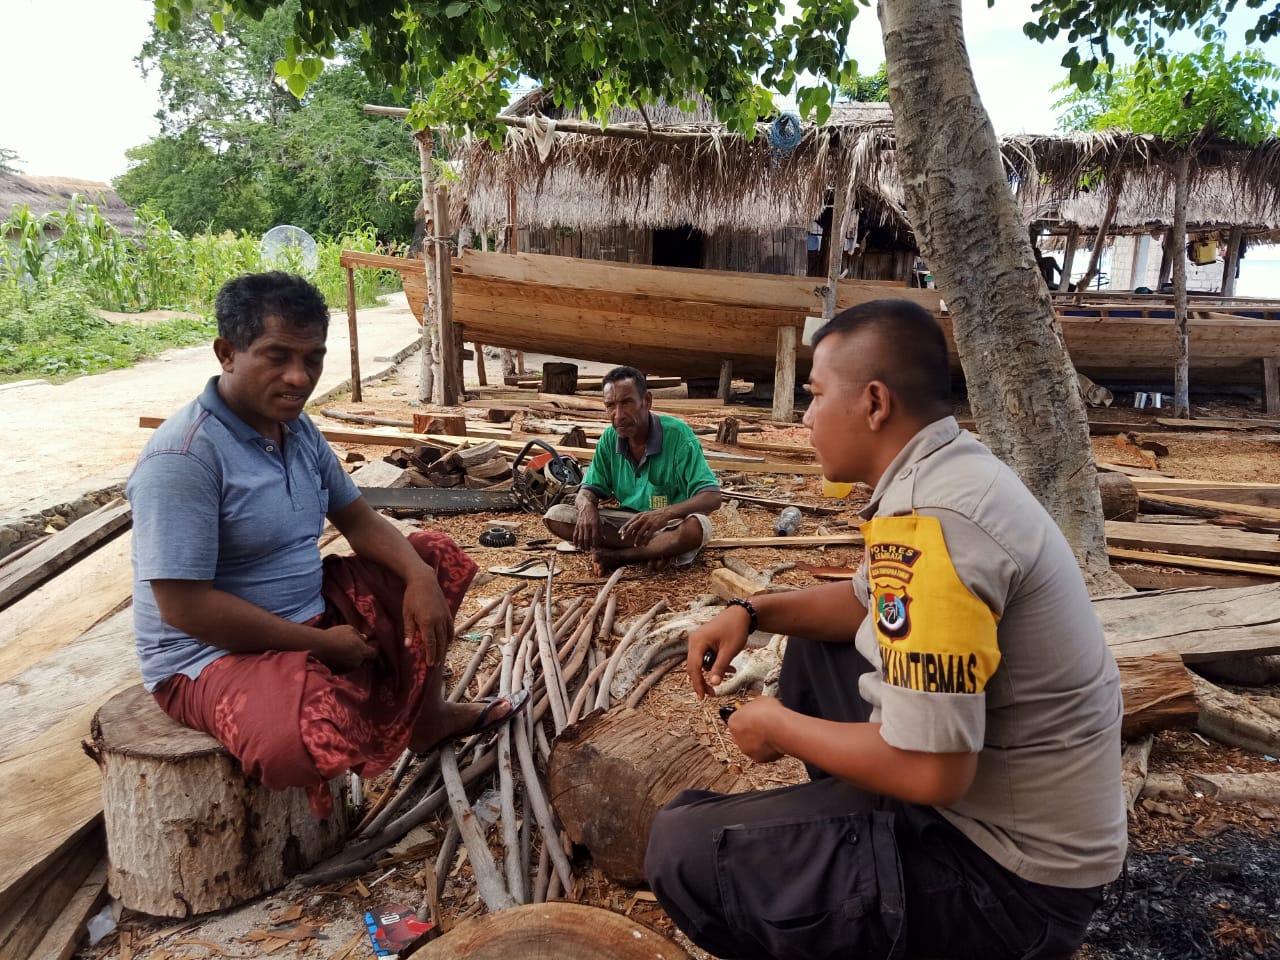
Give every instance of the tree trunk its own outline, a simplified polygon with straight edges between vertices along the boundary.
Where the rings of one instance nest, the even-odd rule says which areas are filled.
[[[1174,216],[1171,228],[1171,254],[1173,261],[1174,306],[1176,330],[1176,363],[1174,381],[1174,418],[1189,419],[1189,345],[1185,247],[1186,243],[1186,211],[1188,199],[1188,176],[1190,157],[1186,150],[1179,150],[1175,162],[1175,183]]]
[[[644,882],[644,858],[651,826],[658,811],[684,789],[702,789],[728,793],[747,789],[750,785],[728,770],[705,748],[689,736],[675,733],[669,725],[641,711],[625,709],[594,713],[562,731],[553,748],[549,768],[550,793],[555,812],[573,841],[587,846],[594,864],[613,880],[630,885]]]
[[[431,163],[433,143],[430,129],[425,129],[415,134],[419,149],[420,171],[423,193],[422,203],[425,229],[422,255],[424,259],[428,293],[423,310],[423,316],[419,318],[421,333],[421,341],[419,357],[419,377],[418,400],[423,403],[440,403],[438,389],[438,368],[435,357],[435,325],[430,321],[434,313],[432,302],[436,296],[438,282],[434,275],[433,248],[425,239],[435,233],[431,200],[433,196],[434,184]]]
[[[1069,229],[1066,239],[1061,275],[1058,287],[1058,292],[1070,292],[1070,277],[1079,235],[1079,227],[1074,225]]]
[[[1230,297],[1235,295],[1235,286],[1243,237],[1243,228],[1235,225],[1230,232],[1227,250],[1223,267],[1223,276],[1220,287],[1220,294]]]
[[[646,927],[610,910],[575,903],[551,902],[516,907],[463,922],[451,931],[410,954],[418,960],[442,960],[465,957],[475,960],[564,960],[653,960],[657,958],[688,960],[688,954],[678,946]]]
[[[911,223],[952,317],[954,334],[979,432],[996,455],[1012,466],[1061,528],[1074,549],[1092,590],[1128,590],[1109,570],[1100,501],[1084,406],[1049,294],[1034,259],[1027,232],[1007,182],[996,136],[976,89],[964,41],[959,0],[880,0],[878,8],[884,39],[899,166]]]
[[[1173,266],[1173,260],[1172,229],[1170,228],[1165,231],[1162,241],[1162,256],[1158,284],[1156,290],[1158,294],[1163,292],[1165,284],[1169,283]]]
[[[542,364],[542,372],[541,391],[549,394],[572,395],[577,391],[578,366],[573,363],[547,361]]]

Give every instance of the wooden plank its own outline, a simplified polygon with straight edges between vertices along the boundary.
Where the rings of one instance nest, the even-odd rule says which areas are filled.
[[[65,529],[50,536],[17,561],[0,571],[0,611],[92,551],[131,524],[131,508],[123,498],[117,498],[94,512],[72,523]]]
[[[1280,565],[1216,559],[1198,556],[1169,554],[1159,552],[1108,547],[1108,555],[1115,559],[1222,572],[1234,572],[1270,576],[1280,580]]]
[[[104,866],[100,878],[100,890],[105,887],[105,840],[100,824],[77,843],[49,859],[41,873],[15,891],[12,899],[0,913],[0,957],[27,960],[41,957],[50,934],[57,928],[59,938],[66,933],[61,917],[78,898],[78,893],[92,878],[98,865]],[[74,939],[75,931],[71,930],[70,937]]]
[[[1093,601],[1093,606],[1101,621],[1109,644],[1116,656],[1144,656],[1155,653],[1176,652],[1188,663],[1231,656],[1259,655],[1280,652],[1280,632],[1274,626],[1280,619],[1280,584],[1273,582],[1265,585],[1223,589],[1195,588],[1101,598]]]
[[[1113,565],[1112,570],[1134,589],[1146,591],[1179,589],[1199,587],[1228,588],[1260,584],[1268,584],[1275,581],[1271,576],[1185,571],[1175,571],[1157,570],[1139,565]]]
[[[97,862],[68,900],[62,910],[48,926],[47,931],[32,953],[31,960],[71,960],[80,942],[85,936],[85,926],[88,920],[107,898],[107,879],[108,863],[105,856],[100,856]]]
[[[1105,526],[1108,546],[1133,550],[1155,550],[1188,556],[1267,563],[1280,563],[1280,539],[1273,535],[1252,533],[1209,525],[1186,526],[1188,525],[1108,521]]]
[[[824,546],[861,546],[864,542],[861,533],[826,535],[798,535],[786,537],[727,537],[710,539],[705,546],[706,549],[725,549],[759,547],[786,548],[810,548]]]
[[[0,684],[0,796],[5,797],[6,814],[0,821],[0,892],[29,881],[47,860],[101,813],[101,790],[99,769],[80,747],[95,710],[113,694],[139,681],[131,609],[125,609],[11,679]]]
[[[131,533],[127,531],[70,569],[0,612],[0,681],[8,680],[73,640],[129,603],[132,588]]]
[[[1145,489],[1139,489],[1139,497],[1141,506],[1146,509],[1196,516],[1215,516],[1230,514],[1274,520],[1280,519],[1280,508],[1252,505],[1194,497],[1155,493]]]
[[[1146,494],[1162,495],[1163,494],[1239,505],[1260,506],[1272,508],[1280,508],[1280,485],[1228,486],[1215,486],[1201,481],[1194,486],[1182,485],[1159,486],[1152,484],[1142,485],[1142,492]]]
[[[1280,413],[1280,359],[1274,356],[1263,357],[1264,379],[1264,408],[1266,413]]]
[[[376,509],[411,509],[439,515],[452,515],[479,512],[498,512],[520,510],[509,490],[499,491],[483,489],[449,488],[360,488],[367,502]]]

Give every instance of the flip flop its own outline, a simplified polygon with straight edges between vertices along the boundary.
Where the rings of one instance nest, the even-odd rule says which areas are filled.
[[[511,720],[525,708],[529,700],[529,690],[522,689],[509,696],[488,696],[472,702],[485,704],[484,708],[469,727],[442,738],[424,751],[418,752],[418,757],[425,757],[456,741],[484,734],[497,729]],[[491,711],[501,702],[509,702],[512,708],[502,717],[491,717]]]
[[[555,548],[559,553],[581,553],[580,549],[572,543],[568,541],[560,541]]]
[[[546,564],[538,557],[532,557],[519,563],[509,566],[500,566],[488,568],[490,573],[521,578],[534,579],[543,579],[547,577],[550,571]]]

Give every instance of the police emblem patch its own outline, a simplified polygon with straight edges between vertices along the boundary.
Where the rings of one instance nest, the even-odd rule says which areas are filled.
[[[876,601],[877,622],[881,633],[892,640],[898,640],[907,636],[911,629],[909,610],[912,598],[904,591],[887,591],[879,595]]]

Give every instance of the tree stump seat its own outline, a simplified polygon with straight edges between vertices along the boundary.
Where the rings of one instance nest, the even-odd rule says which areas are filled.
[[[92,744],[86,747],[102,769],[104,822],[108,848],[110,893],[129,908],[153,915],[180,918],[231,907],[283,885],[292,877],[337,850],[346,836],[346,811],[341,779],[332,782],[336,813],[324,821],[312,816],[304,789],[273,791],[247,775],[218,740],[172,721],[140,684],[120,692],[100,708],[92,721]]]

